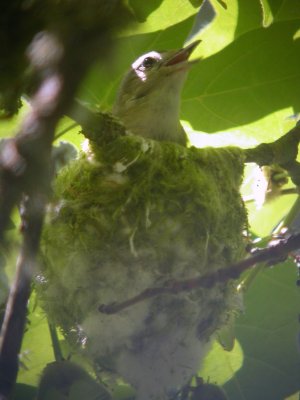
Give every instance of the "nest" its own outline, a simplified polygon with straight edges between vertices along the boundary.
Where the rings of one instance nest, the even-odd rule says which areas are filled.
[[[166,398],[170,391],[183,385],[198,368],[213,333],[225,322],[237,303],[237,296],[232,282],[219,283],[210,289],[200,288],[190,292],[173,295],[160,295],[130,307],[114,315],[102,315],[98,309],[101,304],[123,301],[150,287],[163,285],[170,280],[191,278],[225,266],[241,258],[244,252],[242,232],[246,224],[246,213],[239,191],[243,173],[244,157],[241,150],[233,147],[196,149],[183,147],[173,143],[157,142],[134,136],[121,136],[109,143],[94,146],[92,153],[82,155],[62,170],[55,183],[53,208],[43,234],[43,279],[39,289],[42,300],[50,319],[61,328],[68,339],[73,342],[75,335],[78,344],[91,359],[103,367],[118,373],[137,389],[137,399]]]

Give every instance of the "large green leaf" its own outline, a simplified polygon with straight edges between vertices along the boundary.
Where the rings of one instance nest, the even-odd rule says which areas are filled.
[[[42,371],[46,364],[53,361],[54,356],[49,332],[47,319],[45,314],[36,304],[35,294],[31,298],[29,306],[28,323],[24,338],[20,355],[21,363],[17,382],[29,385],[37,386]]]
[[[116,46],[113,65],[109,68],[105,66],[98,64],[93,68],[83,85],[81,90],[80,97],[89,102],[97,106],[102,110],[110,109],[115,98],[118,86],[123,76],[135,59],[142,54],[154,49],[161,49],[180,48],[185,40],[193,24],[193,17],[189,17],[162,30],[154,32],[137,34],[121,38]]]
[[[202,61],[191,72],[183,94],[182,116],[189,121],[195,129],[208,132],[220,131],[249,124],[277,111],[292,106],[297,112],[300,108],[300,70],[298,66],[300,61],[300,41],[293,38],[300,25],[300,19],[295,21],[287,21],[275,23],[268,28],[260,28],[248,32],[218,53]]]
[[[300,291],[296,284],[296,268],[288,262],[260,274],[245,297],[245,314],[238,319],[236,329],[237,340],[243,351],[243,365],[225,386],[230,399],[253,400],[281,400],[300,390],[300,359],[297,347],[298,336],[300,328],[298,318],[300,295]]]
[[[300,41],[296,38],[300,25],[300,16],[292,0],[287,0],[278,11],[273,24],[267,29],[262,27],[262,10],[259,1],[248,2],[233,0],[225,11],[217,2],[213,2],[218,13],[216,20],[200,35],[202,42],[195,52],[195,57],[202,56],[203,60],[191,70],[183,93],[182,110],[182,118],[189,121],[194,130],[213,133],[236,128],[246,130],[253,124],[257,125],[250,130],[259,130],[257,141],[265,140],[261,127],[261,119],[268,128],[268,132],[284,131],[284,120],[300,108],[300,99],[298,95],[300,87],[300,74],[298,66],[300,59]],[[152,27],[159,27],[160,21],[154,26],[146,28],[147,22],[133,34],[120,40],[113,67],[108,71],[101,66],[96,66],[83,86],[82,97],[104,110],[110,109],[122,76],[134,59],[141,54],[152,49],[179,48],[188,36],[193,22],[193,15],[161,30],[152,31]],[[169,18],[170,22],[174,20],[174,14],[170,13]],[[294,18],[291,20],[290,9],[294,11]],[[286,110],[284,114],[278,114],[282,109]],[[182,16],[189,16],[188,11]],[[277,126],[280,118],[281,124]]]
[[[129,32],[140,33],[147,33],[165,29],[182,21],[195,14],[195,7],[200,6],[201,2],[194,6],[191,2],[184,0],[153,0],[145,2],[141,2],[140,0],[130,0],[129,4],[139,17],[140,24],[129,30]]]
[[[200,373],[205,378],[223,385],[228,395],[231,400],[282,400],[300,390],[300,360],[297,343],[300,328],[298,318],[300,291],[296,286],[296,278],[295,267],[289,262],[268,270],[261,273],[245,296],[245,312],[236,320],[236,343],[232,352],[226,352],[216,343],[208,356]]]
[[[268,26],[275,21],[289,19],[287,20],[292,20],[299,17],[300,13],[299,1],[295,1],[291,2],[292,1],[278,0],[260,0],[262,8],[263,14],[263,25]]]

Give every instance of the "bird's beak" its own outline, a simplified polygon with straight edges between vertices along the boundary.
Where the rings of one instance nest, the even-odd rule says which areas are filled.
[[[191,54],[201,41],[199,40],[193,42],[189,45],[188,46],[177,51],[164,63],[165,66],[169,66],[181,63],[188,60]]]

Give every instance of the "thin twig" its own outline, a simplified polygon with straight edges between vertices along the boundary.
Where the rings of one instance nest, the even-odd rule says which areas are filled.
[[[22,196],[26,195],[25,215],[27,219],[23,219],[23,242],[18,261],[16,278],[11,290],[1,331],[0,350],[0,399],[3,400],[11,397],[18,368],[18,355],[21,345],[26,318],[26,307],[29,296],[34,264],[38,250],[46,200],[50,183],[50,156],[55,128],[60,118],[67,113],[80,83],[90,65],[97,59],[106,57],[112,43],[112,33],[132,21],[126,5],[120,0],[104,1],[87,3],[87,12],[82,15],[80,5],[61,4],[61,12],[57,11],[57,5],[54,5],[53,11],[48,18],[42,19],[46,25],[42,27],[39,23],[33,40],[28,49],[31,67],[35,72],[35,84],[37,88],[32,97],[31,108],[16,137],[5,141],[0,151],[0,245],[3,241],[12,209],[19,204]],[[70,14],[68,21],[63,17]],[[20,47],[17,42],[16,50]]]
[[[102,304],[99,308],[99,312],[106,314],[114,314],[147,299],[155,297],[159,295],[166,294],[175,295],[182,292],[186,292],[201,288],[210,288],[218,283],[225,283],[232,279],[236,279],[245,271],[258,263],[267,262],[273,265],[285,259],[290,252],[300,248],[300,234],[291,236],[290,238],[281,241],[277,244],[265,249],[257,250],[255,254],[248,258],[231,265],[206,274],[202,276],[184,280],[175,280],[167,282],[166,286],[149,288],[129,299],[118,303]]]
[[[296,160],[298,152],[298,145],[300,141],[300,122],[296,126],[276,141],[271,143],[263,143],[253,148],[243,150],[245,157],[245,162],[253,162],[260,166],[278,164],[287,171],[295,185],[300,187],[300,164]],[[100,146],[106,141],[112,142],[115,138],[127,134],[124,126],[114,117],[110,114],[99,112],[91,109],[77,100],[74,100],[72,108],[68,111],[67,115],[79,124],[83,129],[83,135]]]
[[[84,136],[99,146],[106,142],[113,142],[117,137],[126,135],[126,131],[125,127],[121,124],[119,120],[111,114],[93,110],[88,107],[79,101],[75,99],[72,104],[72,106],[67,112],[67,116],[75,121],[79,125],[82,127]]]
[[[299,194],[299,189],[296,187],[291,187],[293,188],[288,188],[279,190],[277,194],[276,192],[276,199],[277,198],[281,196]],[[252,196],[244,196],[243,199],[244,203],[251,203],[256,202],[256,198]],[[272,197],[268,198],[268,196],[269,192],[266,192],[266,199],[265,203],[269,201],[272,201],[274,197]]]
[[[254,162],[260,166],[276,164],[287,170],[293,182],[296,186],[300,186],[300,164],[296,160],[298,152],[298,146],[300,139],[300,122],[295,127],[277,140],[271,143],[263,143],[254,148],[244,150],[245,158],[245,162]]]
[[[51,339],[54,355],[55,361],[60,362],[58,361],[63,361],[64,359],[61,349],[58,337],[57,331],[55,325],[51,324],[48,319],[48,325]]]
[[[63,129],[56,134],[54,140],[56,140],[63,136],[64,135],[72,130],[73,128],[78,127],[78,123],[77,122],[73,122],[75,123],[72,123],[64,129]]]
[[[35,257],[38,247],[43,218],[46,199],[44,195],[35,195],[34,199],[27,198],[24,205],[23,227],[23,243],[17,264],[17,269],[14,281],[6,308],[5,318],[2,327],[0,341],[1,352],[0,357],[0,381],[1,395],[8,398],[12,390],[18,370],[18,356],[21,346],[23,333],[26,320],[26,314],[27,304],[31,289],[31,278],[33,274],[35,262]]]
[[[21,346],[26,319],[26,308],[29,297],[35,261],[38,250],[44,211],[50,184],[50,154],[56,124],[66,111],[72,100],[79,84],[91,60],[80,63],[73,62],[79,57],[78,49],[70,48],[65,48],[62,57],[58,58],[59,51],[53,53],[56,59],[52,60],[48,56],[48,62],[39,73],[43,78],[31,102],[31,109],[25,118],[19,132],[16,137],[8,140],[4,143],[0,157],[0,242],[3,238],[5,229],[8,223],[8,218],[13,207],[20,202],[21,196],[27,195],[22,224],[23,238],[22,248],[18,260],[16,276],[10,294],[1,331],[0,344],[0,399],[10,398],[15,382],[18,369],[18,356]],[[39,49],[45,52],[50,40],[53,49],[57,46],[60,50],[63,45],[53,34],[43,33],[35,44],[34,57],[39,57]],[[76,73],[72,68],[77,63]],[[44,55],[41,54],[41,63]]]

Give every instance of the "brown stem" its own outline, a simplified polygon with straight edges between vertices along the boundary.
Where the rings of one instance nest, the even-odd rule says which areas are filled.
[[[243,150],[245,157],[245,162],[254,162],[260,166],[276,164],[287,170],[291,178],[295,185],[300,186],[300,164],[296,160],[298,152],[298,146],[300,139],[300,125],[299,123],[283,136],[274,142],[270,143],[263,143],[254,148]],[[72,108],[68,111],[67,115],[79,124],[83,129],[83,133],[86,137],[100,147],[106,141],[112,141],[117,137],[126,134],[125,129],[112,115],[95,111],[90,109],[75,99]]]
[[[127,7],[122,0],[88,2],[84,14],[80,5],[66,2],[48,8],[35,33],[35,37],[29,47],[28,51],[31,67],[35,72],[35,85],[38,89],[33,91],[31,109],[24,121],[19,132],[15,138],[7,140],[1,148],[0,157],[0,244],[3,242],[11,211],[20,201],[23,195],[28,196],[25,211],[26,218],[23,218],[23,243],[18,263],[16,279],[10,293],[1,334],[0,351],[0,400],[6,399],[11,396],[18,367],[17,361],[26,319],[26,307],[30,292],[31,279],[38,248],[46,200],[50,184],[50,154],[55,128],[60,118],[68,111],[80,83],[90,65],[97,59],[103,59],[108,55],[112,42],[112,33],[133,21]]]
[[[24,204],[23,231],[23,242],[17,265],[17,270],[6,308],[6,312],[2,327],[0,341],[0,382],[1,394],[8,398],[14,385],[18,370],[18,355],[20,351],[26,318],[27,303],[29,298],[31,286],[31,278],[33,274],[35,261],[35,256],[37,252],[42,224],[46,199],[45,195],[36,195],[32,198],[27,198]]]
[[[116,303],[116,302],[105,305],[105,304],[100,305],[99,310],[101,313],[108,314],[114,314],[147,299],[155,297],[159,295],[166,294],[175,295],[182,292],[186,292],[201,288],[210,288],[216,284],[221,282],[224,283],[232,279],[236,279],[246,270],[258,263],[267,262],[273,265],[283,260],[290,252],[300,248],[300,234],[297,234],[271,247],[257,251],[253,256],[226,267],[206,274],[201,276],[185,280],[176,281],[176,280],[167,283],[166,286],[149,288],[135,296],[122,302]]]
[[[98,112],[87,107],[77,100],[73,100],[72,107],[68,110],[67,115],[69,117],[79,124],[83,129],[83,135],[88,139],[98,146],[102,146],[106,142],[111,142],[118,137],[126,134],[126,130],[124,126],[112,115],[108,113]]]
[[[300,139],[300,123],[297,123],[297,125],[283,136],[274,142],[270,143],[263,143],[254,148],[244,150],[245,158],[245,162],[253,162],[261,166],[266,165],[277,164],[287,170],[294,184],[300,187],[300,164],[296,160],[298,152],[298,146]]]
[[[19,133],[13,138],[6,141],[2,149],[0,157],[0,217],[0,241],[4,239],[4,232],[9,220],[8,218],[13,207],[20,202],[22,196],[26,195],[26,203],[23,209],[22,223],[23,243],[18,259],[16,276],[10,292],[9,298],[1,331],[0,350],[0,399],[10,398],[13,389],[18,369],[18,356],[21,346],[26,319],[26,308],[30,293],[30,289],[43,221],[45,205],[50,184],[50,154],[56,124],[69,107],[79,83],[90,62],[81,54],[85,61],[77,64],[76,72],[73,71],[79,53],[78,48],[64,48],[63,57],[59,59],[54,50],[55,60],[49,58],[48,62],[40,72],[43,78],[32,99],[30,111],[24,120]],[[39,41],[44,39],[44,43],[36,43],[35,57],[39,57],[39,49],[42,49],[41,62],[43,61],[43,52],[51,40],[52,50],[56,47],[60,49],[63,45],[54,35],[45,33],[40,36]]]

